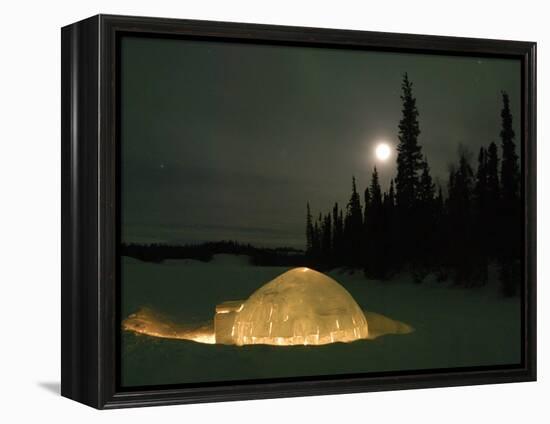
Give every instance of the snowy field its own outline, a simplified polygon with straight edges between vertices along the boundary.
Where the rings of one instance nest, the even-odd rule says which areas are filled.
[[[135,386],[284,377],[309,376],[388,371],[465,367],[519,363],[521,359],[520,298],[502,298],[495,283],[479,289],[462,289],[428,280],[416,286],[407,275],[388,281],[365,280],[361,273],[351,274],[336,270],[328,274],[346,288],[363,310],[379,313],[411,325],[416,331],[405,335],[388,335],[372,340],[362,340],[351,343],[338,343],[321,346],[231,346],[202,344],[191,341],[162,339],[124,331],[122,337],[122,385]],[[173,322],[185,325],[198,325],[213,319],[216,304],[229,300],[245,299],[258,288],[288,269],[283,267],[258,267],[250,265],[246,256],[218,255],[210,263],[188,260],[172,260],[157,265],[123,257],[122,280],[122,319],[146,306]]]

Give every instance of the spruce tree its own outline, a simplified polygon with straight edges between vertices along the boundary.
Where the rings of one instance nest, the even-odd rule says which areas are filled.
[[[480,224],[484,224],[487,214],[488,188],[487,157],[487,151],[481,146],[478,156],[478,162],[475,181],[474,196],[476,218]]]
[[[433,264],[435,268],[436,277],[438,282],[442,282],[447,280],[447,269],[449,261],[449,256],[448,254],[450,241],[448,221],[447,216],[446,201],[444,197],[442,187],[438,183],[437,194],[434,200],[434,215],[435,217],[433,225],[434,236],[433,243],[434,247]]]
[[[433,182],[430,172],[429,166],[426,158],[425,157],[421,165],[421,174],[419,182],[418,193],[418,200],[423,207],[431,207],[433,203],[435,194],[435,185]]]
[[[390,181],[390,187],[388,193],[388,203],[392,208],[395,207],[395,194],[394,181],[392,178]]]
[[[442,215],[444,210],[444,199],[442,189],[440,185],[439,184],[436,197],[434,202],[437,213],[437,215]]]
[[[359,266],[361,263],[363,228],[363,216],[360,198],[357,190],[355,177],[352,177],[352,193],[349,201],[347,205],[345,224],[346,252],[349,266]]]
[[[418,137],[420,133],[416,100],[412,92],[412,82],[409,81],[407,73],[403,76],[401,101],[402,99],[402,117],[399,123],[399,143],[398,145],[396,186],[397,204],[402,211],[406,211],[412,208],[416,199],[416,192],[418,184],[418,175],[422,166],[422,158],[421,147],[418,143]]]
[[[487,183],[487,153],[485,149],[481,147],[478,154],[478,164],[476,174],[476,186],[475,193],[478,200],[484,198],[486,193]]]
[[[499,173],[499,164],[498,149],[496,144],[492,142],[487,149],[486,168],[486,178],[487,182],[486,195],[486,207],[488,219],[487,222],[487,245],[489,260],[495,260],[499,256],[500,240],[500,229],[501,223],[499,217],[501,212],[500,210],[501,204],[500,199],[501,193]]]
[[[336,230],[338,235],[338,241],[339,239],[338,246],[339,246],[338,251],[338,257],[337,257],[339,266],[345,263],[344,259],[345,249],[344,223],[343,212],[341,208],[339,210]]]
[[[454,279],[456,284],[467,286],[472,286],[473,263],[475,253],[472,249],[473,244],[472,233],[472,202],[474,182],[474,175],[466,154],[463,150],[460,154],[458,166],[450,171],[448,208],[449,218],[449,235],[451,239],[449,247],[450,252],[449,256],[454,272]]]
[[[413,277],[415,282],[421,283],[430,270],[430,265],[435,253],[434,227],[434,206],[435,186],[431,176],[427,158],[424,158],[421,164],[421,174],[419,180],[417,195],[417,206],[415,210],[415,221],[416,229],[415,233],[416,237],[414,253],[411,253],[414,265],[413,270]]]
[[[515,140],[509,97],[506,92],[502,92],[503,106],[501,111],[502,125],[500,134],[502,151],[501,172],[501,224],[500,228],[502,240],[500,242],[500,278],[504,295],[509,296],[517,294],[520,280],[519,269],[519,264],[521,249],[521,218],[520,195],[520,173],[518,156],[516,152]]]
[[[488,195],[487,151],[481,146],[478,156],[478,162],[475,180],[474,197],[474,242],[473,249],[477,251],[478,276],[480,284],[486,284],[488,280],[489,235],[488,226],[489,217],[488,212]]]
[[[384,279],[390,277],[397,269],[398,264],[395,259],[395,253],[396,247],[399,243],[399,236],[397,224],[395,201],[395,193],[394,184],[392,178],[388,191],[383,196],[381,218],[380,244],[378,246],[380,252],[378,260],[379,262],[379,277]]]
[[[520,173],[519,171],[518,156],[516,153],[516,147],[514,142],[515,134],[512,123],[512,117],[509,102],[509,97],[506,92],[502,92],[503,107],[501,112],[502,124],[502,128],[500,133],[502,152],[501,174],[502,194],[502,200],[506,206],[515,205],[519,196]]]
[[[371,209],[371,196],[368,186],[364,192],[363,222],[362,238],[363,238],[361,246],[362,250],[361,254],[363,266],[367,261],[368,256],[371,249],[372,248],[370,240],[369,229],[369,223],[370,221],[369,216]]]
[[[319,258],[320,250],[320,232],[319,223],[317,219],[313,225],[312,247],[312,255],[311,255],[314,260],[316,260]]]
[[[375,166],[372,175],[369,189],[370,197],[370,202],[367,219],[365,224],[368,250],[365,253],[363,264],[364,270],[366,275],[375,278],[383,278],[385,273],[383,250],[382,246],[384,234],[384,217],[382,193],[379,181],[378,173]]]
[[[363,221],[364,225],[366,225],[368,218],[368,214],[370,206],[371,200],[371,196],[368,186],[365,190],[364,195],[364,208]]]
[[[394,253],[399,263],[411,265],[414,269],[415,253],[415,245],[419,237],[417,226],[418,217],[417,194],[419,183],[419,176],[422,166],[422,156],[421,147],[418,143],[418,137],[420,133],[416,100],[412,92],[412,84],[405,73],[402,84],[402,117],[399,123],[397,165],[397,173],[395,181],[396,187],[396,198],[399,228],[401,239],[398,250]]]
[[[314,227],[313,227],[311,211],[309,202],[307,203],[306,226],[306,255],[311,256],[313,252]]]
[[[488,202],[492,202],[495,206],[499,203],[500,197],[500,189],[499,166],[498,147],[493,141],[489,146],[487,150],[486,159],[486,168],[487,190],[487,196]]]
[[[332,250],[332,260],[334,264],[340,265],[342,252],[343,228],[343,224],[341,220],[341,212],[338,203],[335,203],[333,208],[332,215],[333,222],[332,229],[333,227]]]
[[[322,218],[321,229],[321,256],[325,266],[330,264],[330,259],[332,247],[332,223],[331,214],[329,213]]]
[[[382,202],[382,193],[379,181],[378,172],[376,167],[374,167],[371,179],[370,192],[371,197],[370,204],[371,207],[381,208]]]

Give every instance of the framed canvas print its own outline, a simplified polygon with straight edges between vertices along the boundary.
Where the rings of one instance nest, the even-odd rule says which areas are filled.
[[[100,15],[62,28],[62,395],[95,407],[104,408],[525,381],[536,380],[535,169],[535,43],[213,22]]]

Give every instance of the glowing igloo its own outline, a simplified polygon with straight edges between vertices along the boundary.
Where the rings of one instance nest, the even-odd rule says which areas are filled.
[[[244,345],[253,344],[288,345],[319,345],[337,342],[349,342],[368,337],[368,325],[364,314],[351,295],[333,279],[319,272],[306,268],[295,268],[284,273],[260,288],[245,301],[224,302],[216,307],[215,324],[216,343]]]

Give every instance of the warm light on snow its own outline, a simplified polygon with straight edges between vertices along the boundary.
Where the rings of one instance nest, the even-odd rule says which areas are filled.
[[[125,319],[122,324],[123,329],[129,331],[154,337],[173,339],[190,340],[202,343],[212,344],[216,343],[215,335],[212,328],[208,326],[204,326],[197,328],[187,328],[175,324],[157,315],[147,308],[144,308]]]

